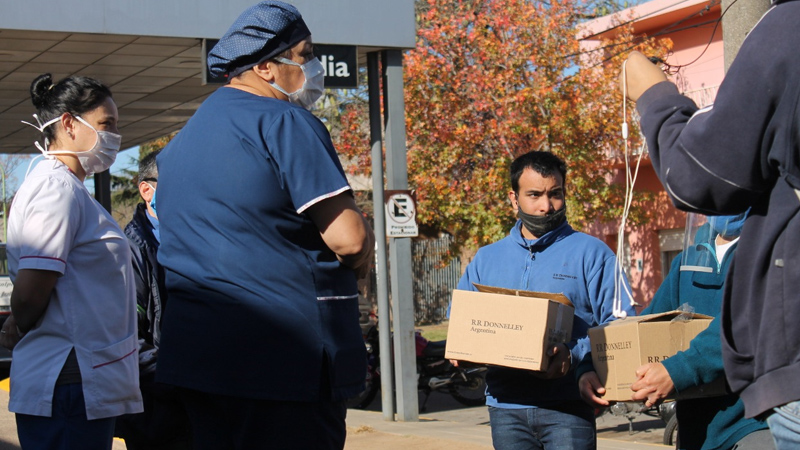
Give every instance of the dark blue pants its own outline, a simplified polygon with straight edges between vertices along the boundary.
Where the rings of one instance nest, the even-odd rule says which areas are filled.
[[[493,444],[496,450],[596,450],[596,436],[595,421],[590,409],[584,405],[575,405],[574,408],[567,405],[559,410],[540,408],[513,409],[489,408]]]
[[[184,402],[192,429],[194,450],[256,450],[260,449],[303,450],[340,450],[344,448],[346,433],[345,419],[346,415],[346,402],[297,402],[250,399],[207,393],[180,388],[179,392]]]
[[[22,450],[110,450],[112,446],[115,418],[88,420],[86,415],[84,398],[81,384],[56,385],[53,397],[52,417],[37,416],[22,414],[16,414],[18,435]]]
[[[144,412],[117,417],[115,435],[125,440],[127,450],[192,450],[191,433],[184,406],[175,387],[154,382],[154,374],[148,374],[140,378],[140,385],[144,406]]]

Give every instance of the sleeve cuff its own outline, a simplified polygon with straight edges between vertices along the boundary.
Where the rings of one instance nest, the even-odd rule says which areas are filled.
[[[676,391],[679,393],[684,390],[697,385],[690,375],[688,368],[689,367],[684,358],[682,358],[682,351],[677,354],[669,358],[665,359],[662,363],[669,374]]]
[[[66,262],[58,258],[53,257],[35,256],[25,256],[20,258],[18,265],[18,270],[23,269],[45,270],[57,272],[63,276],[66,266]]]
[[[580,381],[581,376],[586,373],[594,371],[594,369],[590,354],[587,354],[582,360],[578,362],[578,364],[575,369],[575,379]]]
[[[663,81],[652,86],[641,95],[637,101],[636,107],[640,115],[644,116],[653,102],[663,97],[671,95],[681,95],[676,85],[668,81]]]
[[[350,185],[346,185],[332,192],[322,195],[311,200],[300,207],[297,211],[298,214],[301,214],[310,207],[321,201],[334,197],[338,195],[351,189]]]

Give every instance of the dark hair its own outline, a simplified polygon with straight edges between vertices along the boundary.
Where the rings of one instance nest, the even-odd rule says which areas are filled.
[[[33,81],[30,90],[32,103],[36,108],[41,124],[67,113],[74,115],[80,115],[96,108],[108,98],[113,97],[108,87],[96,80],[88,77],[78,76],[67,77],[54,84],[50,73],[38,75]],[[55,129],[51,126],[43,130],[44,137],[53,142],[55,135]]]
[[[514,192],[518,192],[519,188],[519,179],[526,168],[532,169],[543,177],[552,177],[559,173],[562,178],[562,183],[566,184],[566,176],[567,170],[565,162],[557,156],[550,152],[544,151],[533,151],[517,157],[512,163],[510,170],[511,184]]]
[[[148,154],[141,159],[139,163],[139,168],[138,179],[139,183],[144,181],[157,180],[158,176],[157,164],[156,163],[156,158],[160,151],[160,149]]]

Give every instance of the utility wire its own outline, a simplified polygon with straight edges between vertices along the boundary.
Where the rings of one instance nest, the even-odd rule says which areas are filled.
[[[717,4],[721,0],[711,0],[708,5],[700,10],[694,12],[663,28],[649,37],[655,37],[672,32],[681,31],[686,28],[678,29],[672,29],[676,26],[698,15],[701,15],[707,12]],[[563,56],[566,58],[587,54],[623,45],[644,38],[636,36],[629,41],[609,44],[603,46],[581,51]],[[608,29],[602,32],[596,33],[591,36],[596,36],[607,32],[628,24],[632,22],[640,20],[650,15],[650,14],[627,21],[624,23]],[[579,40],[585,40],[589,38],[586,37]]]
[[[717,28],[721,23],[723,17],[728,11],[738,0],[733,0],[724,10],[715,24],[708,42],[702,52],[695,59],[690,62],[686,64],[674,66],[670,65],[665,62],[663,63],[670,71],[674,71],[675,74],[681,69],[689,66],[695,63],[703,56],[710,46],[716,33]]]
[[[631,23],[648,17],[686,2],[687,0],[681,0],[674,4],[669,5],[645,15],[632,19],[614,26],[614,27],[604,30],[582,38],[579,40],[587,40],[597,36],[608,32],[620,27],[622,27]]]
[[[688,19],[686,18],[682,19],[677,22],[666,27],[653,35],[646,38],[643,37],[622,43],[616,43],[615,46],[634,43],[621,51],[607,57],[601,61],[582,70],[589,70],[597,67],[636,47],[646,39],[652,39],[663,34],[676,32],[707,25],[711,23],[715,23],[711,36],[704,49],[699,56],[689,63],[676,66],[672,66],[663,61],[660,61],[662,65],[666,67],[670,74],[674,74],[679,70],[697,62],[707,50],[713,41],[716,31],[724,16],[729,10],[738,0],[734,0],[721,14],[719,18],[709,21],[684,27],[679,29],[670,30],[670,28]],[[550,88],[552,88],[567,81],[576,76],[580,72],[576,72],[554,83]],[[594,52],[600,49],[593,49]]]

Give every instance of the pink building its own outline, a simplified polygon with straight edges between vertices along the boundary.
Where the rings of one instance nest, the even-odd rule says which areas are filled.
[[[667,59],[666,63],[673,67],[684,66],[672,78],[682,92],[691,97],[701,107],[712,103],[724,74],[722,27],[719,23],[721,10],[719,0],[654,0],[609,16],[602,17],[586,23],[580,34],[585,49],[601,46],[601,39],[613,36],[620,29],[617,25],[629,22],[633,24],[635,34],[668,38],[673,41],[673,52]],[[628,227],[625,238],[625,260],[628,275],[635,299],[643,307],[648,304],[663,280],[672,260],[682,248],[685,215],[673,207],[656,176],[649,158],[644,156],[636,184],[636,191],[658,192],[658,198],[649,208],[652,214],[651,220],[644,226]],[[605,224],[597,223],[585,231],[602,239],[616,250],[618,222]],[[615,181],[624,183],[624,165],[620,163]]]

